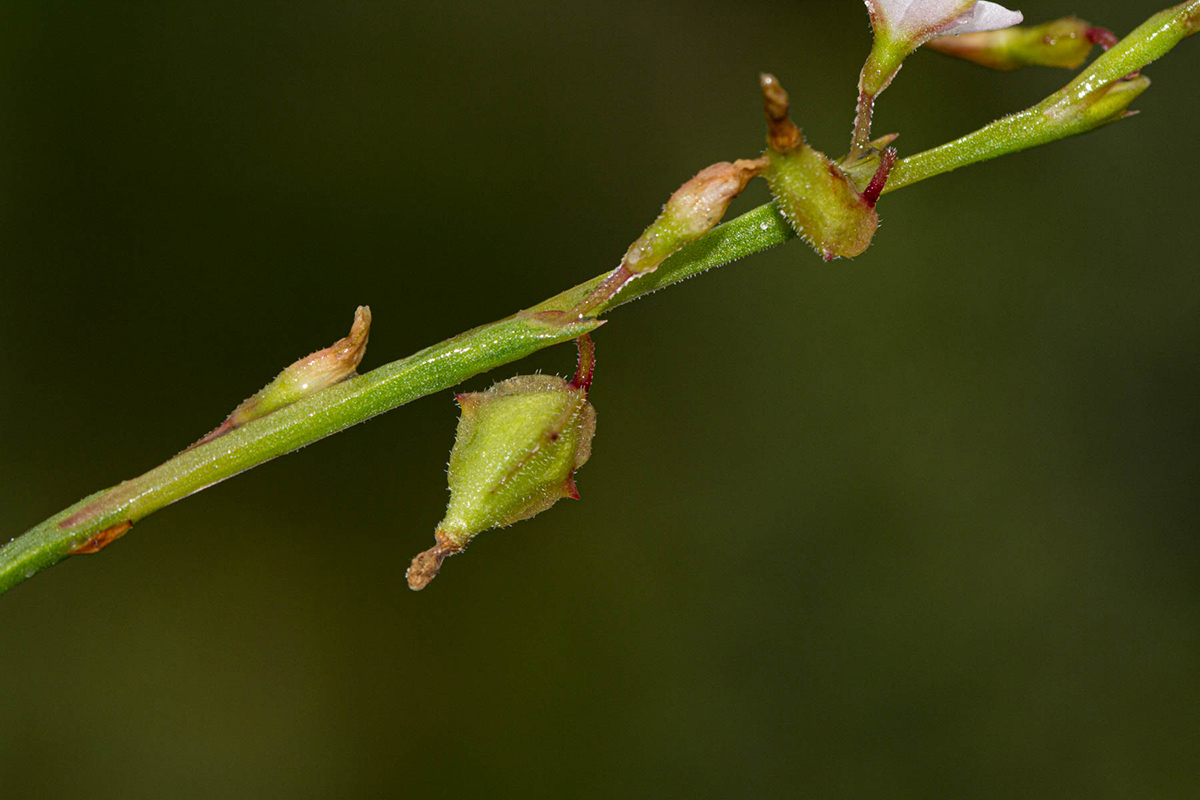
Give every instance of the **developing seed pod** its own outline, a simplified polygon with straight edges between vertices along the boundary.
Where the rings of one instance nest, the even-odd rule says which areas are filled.
[[[838,164],[806,143],[800,130],[789,118],[788,95],[774,76],[765,73],[760,79],[768,128],[768,139],[766,179],[781,211],[799,235],[826,259],[858,256],[868,247],[878,227],[878,218],[875,206],[895,158],[895,150],[885,150],[873,177],[862,193]]]
[[[286,368],[261,390],[241,403],[221,425],[196,443],[193,447],[206,443],[243,425],[353,376],[365,353],[371,322],[370,307],[360,305],[357,309],[350,333],[332,345],[298,360]]]
[[[446,514],[435,532],[436,546],[416,556],[406,574],[410,589],[421,590],[436,576],[445,557],[461,552],[478,533],[494,527],[503,527],[538,514],[564,497],[578,498],[573,473],[589,459],[596,421],[595,410],[587,399],[595,360],[591,340],[586,334],[578,339],[580,355],[579,366],[572,382],[548,375],[519,376],[499,383],[484,392],[456,395],[462,412],[448,466],[448,478],[451,495]]]
[[[926,46],[941,53],[968,60],[992,69],[1008,71],[1028,66],[1044,66],[1074,69],[1082,64],[1096,43],[1106,50],[1119,40],[1111,31],[1093,26],[1077,17],[1066,17],[1036,26],[1013,27],[996,30],[936,37],[930,40]]]

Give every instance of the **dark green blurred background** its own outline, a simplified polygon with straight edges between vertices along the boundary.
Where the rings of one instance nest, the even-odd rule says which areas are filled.
[[[1153,68],[1141,116],[1097,133],[929,181],[885,198],[877,243],[861,258],[826,265],[797,242],[618,310],[597,337],[599,436],[579,482],[583,498],[514,528],[484,535],[423,594],[404,588],[407,561],[429,545],[446,500],[444,466],[458,413],[449,393],[423,400],[159,512],[99,557],[73,559],[0,598],[0,792],[5,797],[1200,797],[1200,428],[1200,285],[1196,256],[1200,42],[1190,41]],[[857,71],[870,39],[859,2],[559,2],[87,4],[7,3],[0,21],[0,537],[6,540],[89,492],[147,470],[201,435],[290,361],[345,334],[356,304],[370,303],[376,319],[364,370],[520,308],[611,267],[676,186],[706,163],[756,154],[764,138],[755,76],[770,69],[792,90],[795,114],[816,146],[840,154],[848,140]],[[1035,101],[1067,81],[1068,72],[1001,74],[918,53],[879,105],[876,132],[900,131],[903,154],[937,144]],[[1145,0],[1022,3],[1031,21],[1075,12],[1125,33],[1160,6]],[[535,370],[569,372],[573,351],[560,347],[467,386]],[[766,200],[759,187],[734,212]]]

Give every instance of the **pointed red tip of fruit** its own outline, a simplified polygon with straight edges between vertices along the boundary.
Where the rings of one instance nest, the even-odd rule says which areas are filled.
[[[564,496],[574,499],[579,500],[580,496],[574,478],[573,474],[568,477],[564,489]]]

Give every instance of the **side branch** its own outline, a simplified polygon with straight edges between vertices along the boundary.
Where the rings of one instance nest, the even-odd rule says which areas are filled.
[[[1130,115],[1127,107],[1150,84],[1148,79],[1138,75],[1139,71],[1171,50],[1184,39],[1200,30],[1200,0],[1190,0],[1153,16],[1100,56],[1068,85],[1033,107],[1001,119],[959,139],[901,160],[891,174],[884,194],[925,179],[962,167],[1090,131]]]

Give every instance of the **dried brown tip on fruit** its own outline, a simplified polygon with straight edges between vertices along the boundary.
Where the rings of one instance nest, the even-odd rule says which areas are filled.
[[[775,76],[764,72],[760,77],[760,85],[763,95],[764,111],[768,126],[768,143],[771,149],[780,152],[789,152],[803,145],[803,137],[801,131],[789,118],[789,96]]]
[[[406,577],[410,590],[419,591],[426,587],[439,573],[442,563],[446,558],[462,551],[462,547],[455,544],[448,539],[442,531],[436,531],[435,536],[438,543],[433,547],[417,555],[406,572]]]

